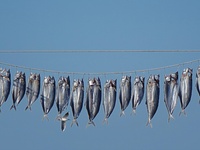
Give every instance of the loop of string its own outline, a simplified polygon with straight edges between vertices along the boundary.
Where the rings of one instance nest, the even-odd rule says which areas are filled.
[[[52,70],[49,70],[37,68],[31,68],[29,67],[16,65],[3,62],[0,62],[1,65],[17,68],[19,68],[27,70],[38,71],[46,73],[44,72],[46,72],[58,74],[63,74],[74,75],[72,76],[77,75],[83,75],[81,76],[89,75],[87,76],[96,75],[101,75],[103,76],[115,74],[131,74],[136,73],[134,74],[141,73],[148,72],[148,73],[152,71],[164,70],[167,69],[175,67],[179,68],[179,67],[187,64],[191,64],[197,62],[199,62],[200,60],[200,59],[196,59],[198,60],[194,60],[181,63],[177,64],[176,64],[160,67],[147,69],[139,70],[126,71],[120,72],[99,72],[95,73],[91,72],[92,73],[80,72],[68,72]]]

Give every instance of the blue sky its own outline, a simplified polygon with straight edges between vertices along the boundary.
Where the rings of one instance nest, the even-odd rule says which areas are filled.
[[[200,46],[200,1],[196,0],[170,0],[166,1],[156,0],[151,1],[143,0],[128,0],[124,1],[120,0],[74,1],[64,0],[56,1],[50,0],[34,1],[20,0],[16,1],[12,0],[0,0],[0,50],[131,50],[135,49],[148,50],[199,50]],[[25,96],[19,105],[16,112],[8,110],[12,103],[12,99],[10,95],[8,100],[2,107],[0,117],[1,126],[0,130],[1,136],[1,149],[53,149],[57,148],[80,149],[172,149],[197,149],[199,146],[199,121],[200,107],[198,103],[199,97],[194,85],[195,81],[195,74],[199,63],[193,63],[183,66],[150,72],[129,74],[133,78],[137,75],[145,76],[146,80],[150,74],[160,74],[161,78],[161,89],[159,106],[157,112],[152,121],[153,128],[146,127],[147,117],[147,112],[145,102],[146,96],[138,108],[136,116],[131,116],[131,105],[126,109],[124,118],[119,116],[120,112],[119,100],[117,97],[117,103],[107,125],[102,125],[104,115],[102,105],[98,115],[94,120],[96,127],[91,126],[86,128],[88,119],[85,107],[83,109],[78,120],[80,127],[70,127],[71,121],[67,123],[67,128],[65,132],[61,132],[59,122],[55,120],[57,113],[55,105],[49,114],[50,121],[42,121],[43,114],[39,99],[34,104],[31,112],[24,110],[27,104],[27,99]],[[134,70],[147,69],[175,64],[197,59],[199,59],[199,53],[110,53],[28,53],[0,54],[0,61],[12,64],[26,66],[32,68],[38,68],[70,72],[108,72],[112,71],[119,72]],[[180,75],[184,67],[190,67],[194,69],[193,78],[193,89],[192,98],[190,103],[186,110],[187,117],[183,116],[179,117],[180,107],[179,100],[174,113],[175,121],[167,122],[168,117],[163,97],[163,76],[178,70]],[[119,88],[119,82],[123,73],[116,75],[100,75],[102,86],[106,79],[117,79]],[[12,79],[17,70],[25,72],[27,77],[32,70],[27,70],[15,67],[9,67],[1,64],[1,67],[11,68]],[[75,74],[70,76],[71,80],[78,78],[84,78],[86,90],[88,78],[93,77],[89,75],[79,75]],[[44,71],[40,72],[42,80],[46,75],[54,75],[57,81],[61,74],[55,73],[49,73]],[[66,111],[71,111],[69,105]]]

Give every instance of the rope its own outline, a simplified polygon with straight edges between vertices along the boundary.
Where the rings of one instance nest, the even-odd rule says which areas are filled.
[[[200,50],[0,50],[0,53],[12,53],[10,54],[15,53],[199,53],[200,51]]]
[[[200,61],[200,59],[196,59],[198,60],[194,60],[181,63],[177,64],[170,65],[161,67],[146,69],[140,70],[127,71],[119,72],[103,72],[93,73],[77,72],[67,72],[61,71],[49,70],[36,68],[32,68],[23,66],[16,65],[3,62],[0,62],[0,64],[7,66],[18,68],[24,69],[27,70],[34,70],[36,71],[47,72],[60,74],[77,75],[84,75],[82,76],[89,75],[101,75],[106,76],[104,75],[119,74],[128,74],[137,73],[141,72],[141,73],[153,71],[160,70],[162,70],[175,67],[180,67],[180,66],[193,63],[198,62]]]

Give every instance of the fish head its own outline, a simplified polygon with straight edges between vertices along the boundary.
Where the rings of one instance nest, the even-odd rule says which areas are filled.
[[[89,86],[93,86],[95,84],[95,80],[93,79],[88,79],[88,84]]]
[[[39,81],[40,81],[40,74],[36,74],[36,80]]]
[[[164,80],[166,82],[170,82],[171,80],[171,75],[165,75]]]
[[[137,75],[134,80],[134,84],[137,84],[140,80],[140,79]]]
[[[95,80],[97,86],[101,86],[101,82],[99,77],[96,79]]]

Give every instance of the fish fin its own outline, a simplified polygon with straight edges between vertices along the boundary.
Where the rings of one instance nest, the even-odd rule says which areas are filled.
[[[103,125],[104,124],[106,123],[108,126],[108,118],[106,116],[103,121]]]
[[[13,104],[10,109],[10,110],[14,108],[16,111],[16,107],[15,104]]]
[[[61,119],[61,129],[63,132],[66,128],[66,121],[70,120],[69,118],[68,120],[69,112],[67,112]]]
[[[121,118],[121,116],[125,116],[125,112],[123,111],[121,111],[120,116]]]
[[[42,120],[47,119],[45,120],[49,121],[47,113],[46,115],[45,113]]]
[[[71,124],[71,128],[75,122],[77,126],[79,126],[77,120],[75,119],[74,118]]]
[[[183,116],[187,116],[187,115],[185,111],[185,109],[182,109],[179,114],[180,117],[182,113],[183,114],[185,115]]]
[[[170,113],[168,118],[168,122],[170,122],[170,119],[173,119],[174,121],[174,118],[172,114]]]
[[[152,129],[152,124],[150,119],[148,119],[146,126],[148,126],[149,125]]]
[[[66,121],[61,121],[61,130],[64,132],[66,128]]]

